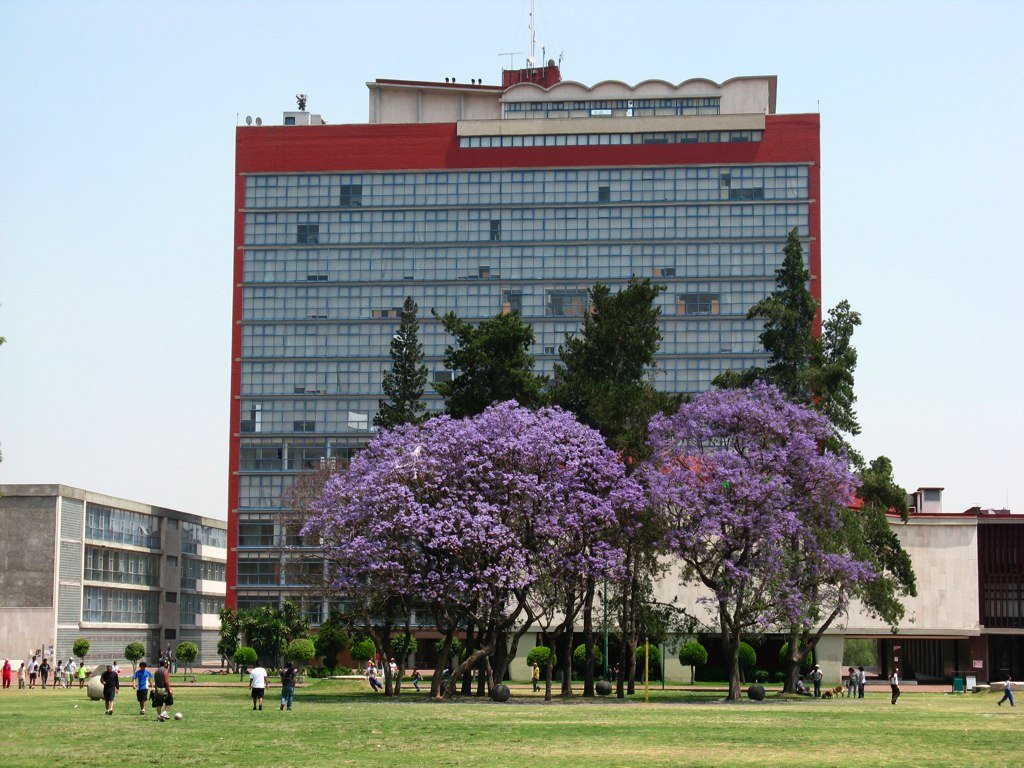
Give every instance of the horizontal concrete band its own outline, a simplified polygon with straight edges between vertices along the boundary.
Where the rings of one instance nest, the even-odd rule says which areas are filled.
[[[520,120],[462,120],[457,122],[457,135],[461,137],[539,135],[646,133],[699,131],[763,130],[765,126],[765,115],[760,113],[748,114],[737,114],[649,117],[613,117],[559,118]]]

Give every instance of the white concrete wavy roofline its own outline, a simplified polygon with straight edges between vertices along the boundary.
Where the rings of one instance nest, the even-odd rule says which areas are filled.
[[[591,86],[572,80],[563,80],[547,88],[532,82],[520,82],[502,92],[501,101],[506,102],[527,101],[543,93],[546,101],[573,95],[586,98],[620,98],[626,96],[644,96],[668,98],[678,96],[718,95],[723,91],[762,84],[767,86],[768,113],[774,113],[776,106],[777,76],[773,75],[757,76],[737,76],[718,83],[707,78],[690,78],[677,84],[661,79],[649,79],[632,86],[620,80],[603,80]],[[715,91],[708,94],[708,86]]]

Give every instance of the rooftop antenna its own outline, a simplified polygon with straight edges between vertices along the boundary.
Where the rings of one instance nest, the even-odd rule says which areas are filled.
[[[530,28],[530,53],[527,59],[527,66],[531,68],[535,66],[536,60],[535,54],[536,42],[535,3],[535,0],[531,0],[530,21],[529,30]]]
[[[299,111],[305,111],[308,98],[307,94],[300,94],[295,95]]]
[[[503,53],[500,53],[499,56],[506,56],[506,55],[510,57],[509,66],[509,70],[514,69],[514,61],[513,57],[516,55],[522,55],[524,52],[507,52]]]

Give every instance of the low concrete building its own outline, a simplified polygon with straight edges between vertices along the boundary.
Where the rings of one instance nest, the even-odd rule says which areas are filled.
[[[0,485],[0,655],[17,659],[41,653],[51,660],[69,658],[74,640],[82,636],[91,643],[87,660],[122,658],[126,644],[141,641],[149,659],[188,640],[200,647],[196,664],[217,664],[218,616],[225,597],[226,523],[213,519],[60,485]]]

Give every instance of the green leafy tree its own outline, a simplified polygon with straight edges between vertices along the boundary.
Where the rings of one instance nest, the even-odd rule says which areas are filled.
[[[541,668],[545,668],[552,653],[551,648],[546,646],[536,646],[527,653],[527,664],[532,668],[534,664],[539,664]]]
[[[255,609],[238,612],[239,627],[242,635],[264,663],[271,666],[278,666],[280,657],[287,643],[288,626],[280,610],[271,606],[262,606]]]
[[[235,652],[240,644],[240,629],[238,611],[233,608],[224,608],[219,612],[220,624],[219,637],[216,650],[223,660],[233,660]]]
[[[176,655],[177,659],[183,663],[185,669],[188,670],[198,656],[199,650],[198,646],[194,643],[186,641],[181,643],[177,646]]]
[[[287,642],[308,636],[310,628],[309,622],[303,615],[300,606],[291,600],[285,600],[279,610],[280,616],[284,624],[284,629],[285,639]]]
[[[332,668],[337,664],[337,656],[349,646],[350,639],[342,618],[333,613],[320,627],[313,640],[317,656],[321,658],[325,667]]]
[[[362,665],[374,656],[376,652],[376,648],[371,639],[363,638],[352,643],[349,653],[352,658],[357,664]]]
[[[387,398],[379,400],[379,409],[374,418],[374,425],[388,429],[406,423],[421,423],[426,416],[426,406],[422,399],[428,375],[427,367],[423,363],[423,348],[418,338],[419,324],[417,318],[418,307],[411,297],[407,297],[403,305],[398,329],[391,342],[390,349],[392,369],[383,374],[382,389]]]
[[[878,663],[877,648],[877,641],[872,639],[852,639],[845,639],[843,654],[843,666],[865,667],[872,666]]]
[[[659,647],[655,644],[642,643],[637,644],[635,653],[637,668],[637,675],[639,679],[643,680],[643,671],[645,667],[645,659],[648,646],[650,650],[649,677],[653,678],[659,676],[660,672],[661,655]]]
[[[613,294],[608,285],[597,283],[588,292],[589,307],[578,333],[569,333],[560,349],[560,364],[556,365],[551,392],[552,402],[574,413],[580,421],[598,430],[612,449],[620,454],[630,471],[646,456],[647,425],[655,412],[674,411],[678,404],[677,396],[656,391],[652,381],[662,335],[658,328],[659,309],[654,303],[664,287],[633,277],[625,288]],[[618,603],[621,656],[618,695],[624,696],[623,684],[632,687],[635,676],[629,649],[635,646],[641,634],[641,614],[651,592],[648,588],[660,566],[654,541],[658,538],[657,528],[650,519],[631,531],[623,579],[612,591]],[[585,647],[594,650],[593,619],[593,600],[597,585],[588,583],[582,611]],[[594,696],[595,651],[584,667],[584,696]]]
[[[696,641],[691,641],[686,643],[680,648],[679,655],[679,660],[682,665],[690,667],[691,677],[690,684],[692,685],[694,681],[694,667],[706,665],[708,659],[708,655],[707,651],[702,644]]]
[[[145,647],[142,643],[136,642],[132,642],[127,645],[124,650],[124,655],[127,660],[131,662],[133,666],[133,670],[135,669],[138,661],[142,659],[146,652]]]
[[[248,646],[240,646],[235,651],[233,655],[233,659],[240,672],[257,665],[258,657],[257,651],[253,648]]]
[[[814,663],[814,657],[813,653],[808,653],[800,660],[800,674],[805,675],[809,673],[813,667]],[[786,665],[790,657],[789,648],[789,643],[787,642],[781,646],[779,653],[779,659],[781,664]]]
[[[72,649],[73,655],[79,657],[83,665],[86,656],[90,648],[90,642],[84,638],[78,638],[73,643]]]
[[[418,649],[418,644],[416,638],[411,635],[407,638],[404,634],[396,634],[392,636],[391,645],[391,651],[395,658],[403,660],[416,653]]]
[[[285,655],[291,660],[297,662],[300,669],[316,657],[316,650],[313,641],[307,638],[298,638],[289,642],[285,650]]]
[[[522,321],[518,313],[499,314],[474,326],[451,311],[443,315],[433,312],[447,332],[454,337],[456,343],[445,348],[444,365],[454,373],[451,381],[437,383],[437,389],[444,399],[447,413],[456,418],[477,415],[493,403],[513,400],[528,408],[536,408],[544,403],[545,377],[533,373],[534,361],[528,350],[535,339],[532,327]]]
[[[582,674],[586,668],[587,662],[587,647],[585,643],[581,643],[573,650],[573,666],[577,674]],[[594,651],[594,665],[601,666],[604,660],[602,650],[595,646]]]

